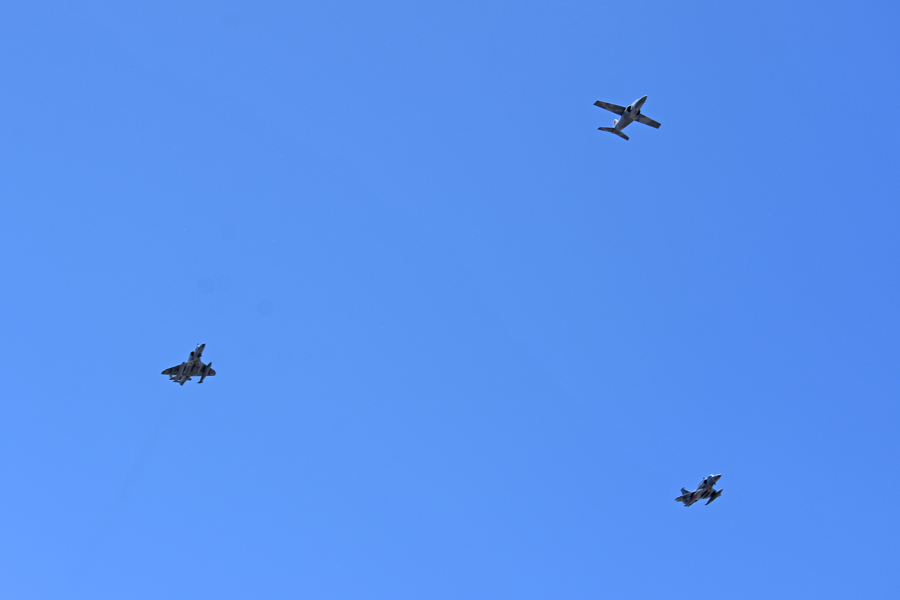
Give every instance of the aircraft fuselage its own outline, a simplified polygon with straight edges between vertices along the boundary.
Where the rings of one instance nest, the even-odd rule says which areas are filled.
[[[636,120],[636,119],[640,113],[641,108],[647,99],[647,95],[646,95],[634,101],[631,105],[627,106],[625,110],[618,120],[617,118],[613,128],[620,131]]]

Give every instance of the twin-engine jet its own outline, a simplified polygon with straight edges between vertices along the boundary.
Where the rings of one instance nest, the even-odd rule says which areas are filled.
[[[211,362],[205,365],[200,359],[203,351],[205,347],[205,343],[196,345],[195,350],[191,352],[188,360],[177,366],[162,371],[162,375],[169,375],[170,380],[178,383],[183,386],[186,381],[190,380],[192,376],[200,376],[199,384],[208,376],[213,376],[217,373],[211,368]]]
[[[676,501],[683,502],[685,506],[689,506],[700,500],[708,498],[707,505],[713,501],[721,495],[723,490],[715,490],[714,486],[721,476],[721,474],[716,475],[711,475],[703,479],[697,489],[691,492],[684,488],[681,489],[682,495],[675,499]]]
[[[630,138],[621,131],[634,121],[659,129],[660,123],[653,120],[641,113],[641,109],[648,96],[645,95],[626,107],[597,100],[594,105],[619,115],[622,117],[613,121],[613,127],[598,127],[599,130],[612,133],[626,140]]]

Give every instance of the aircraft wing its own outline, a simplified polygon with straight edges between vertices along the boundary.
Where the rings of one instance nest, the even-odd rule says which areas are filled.
[[[636,120],[641,123],[658,129],[661,124],[657,122],[642,114],[639,114]]]
[[[614,113],[620,115],[621,115],[625,112],[625,108],[621,106],[597,100],[594,105]]]
[[[182,365],[178,365],[171,368],[165,370],[160,374],[167,375],[173,375],[177,374],[179,369]]]

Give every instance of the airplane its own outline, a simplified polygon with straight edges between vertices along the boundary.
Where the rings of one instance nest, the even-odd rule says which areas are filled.
[[[205,347],[205,343],[196,345],[195,350],[191,352],[188,360],[177,366],[162,371],[162,375],[169,375],[170,380],[178,383],[183,386],[185,382],[190,380],[192,376],[200,375],[200,384],[208,376],[213,376],[217,373],[211,368],[211,363],[205,364],[200,360],[203,351]]]
[[[633,122],[636,121],[658,129],[661,124],[642,114],[640,111],[647,98],[645,95],[630,105],[625,107],[610,103],[597,100],[594,105],[622,116],[621,118],[613,120],[613,127],[598,127],[599,130],[612,133],[626,140],[630,138],[621,131],[626,127]]]
[[[711,475],[703,479],[697,489],[691,492],[684,488],[681,489],[682,495],[675,499],[677,502],[683,502],[686,507],[691,505],[699,500],[709,498],[706,504],[708,505],[722,494],[723,490],[715,490],[714,486],[721,476],[721,474],[716,475]]]

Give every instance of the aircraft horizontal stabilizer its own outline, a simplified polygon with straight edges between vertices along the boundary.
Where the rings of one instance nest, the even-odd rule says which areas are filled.
[[[612,133],[626,140],[629,140],[629,137],[622,132],[613,128],[607,127],[599,127],[598,130]]]

